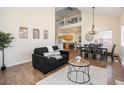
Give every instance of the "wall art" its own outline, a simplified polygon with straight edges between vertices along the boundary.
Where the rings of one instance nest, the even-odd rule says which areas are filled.
[[[43,37],[44,39],[48,39],[48,30],[43,30]]]
[[[19,39],[28,39],[28,28],[26,27],[19,27]]]
[[[40,30],[38,29],[33,29],[33,39],[40,39]]]

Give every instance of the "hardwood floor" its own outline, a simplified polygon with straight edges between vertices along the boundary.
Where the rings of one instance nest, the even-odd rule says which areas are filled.
[[[54,73],[62,68],[66,66],[67,65],[62,66],[59,68],[53,71],[52,71],[45,75],[41,72],[33,68],[31,62],[30,62],[28,63],[27,63],[11,67],[7,68],[7,70],[3,72],[0,72],[0,84],[3,85],[32,85],[44,78]],[[90,64],[95,66],[104,68],[108,70],[108,84],[111,85],[115,84],[115,79],[122,81],[124,81],[124,67],[120,64],[116,62],[116,63],[111,64],[111,62],[102,62],[99,60],[95,60],[87,59],[92,63]],[[70,60],[72,59],[80,53],[76,50],[69,50],[70,52]]]

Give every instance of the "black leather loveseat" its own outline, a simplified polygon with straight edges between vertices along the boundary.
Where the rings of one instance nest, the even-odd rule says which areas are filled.
[[[50,71],[55,69],[62,65],[66,64],[68,62],[69,58],[69,52],[61,50],[59,50],[62,58],[61,59],[57,59],[53,57],[50,57],[44,56],[44,52],[45,53],[49,52],[47,48],[48,47],[40,47],[42,48],[37,48],[34,50],[34,54],[32,54],[32,63],[33,67],[39,70],[45,74]],[[52,46],[53,50],[58,50],[58,47],[56,46]]]

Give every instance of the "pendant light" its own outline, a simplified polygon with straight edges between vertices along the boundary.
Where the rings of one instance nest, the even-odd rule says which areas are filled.
[[[94,21],[94,11],[95,7],[92,7],[93,11],[93,22],[92,26],[91,31],[88,32],[92,35],[95,35],[96,33]]]

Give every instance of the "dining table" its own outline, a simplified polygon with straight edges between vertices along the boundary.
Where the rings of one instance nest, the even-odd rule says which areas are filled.
[[[101,57],[103,60],[107,60],[107,55],[106,54],[108,51],[108,49],[104,47],[103,48],[103,44],[84,44],[84,46],[82,46],[78,49],[80,49],[80,56],[81,54],[81,57],[84,52],[84,57],[88,58],[88,55],[91,54],[92,55],[92,59],[96,59],[97,54],[98,55],[101,55]]]

